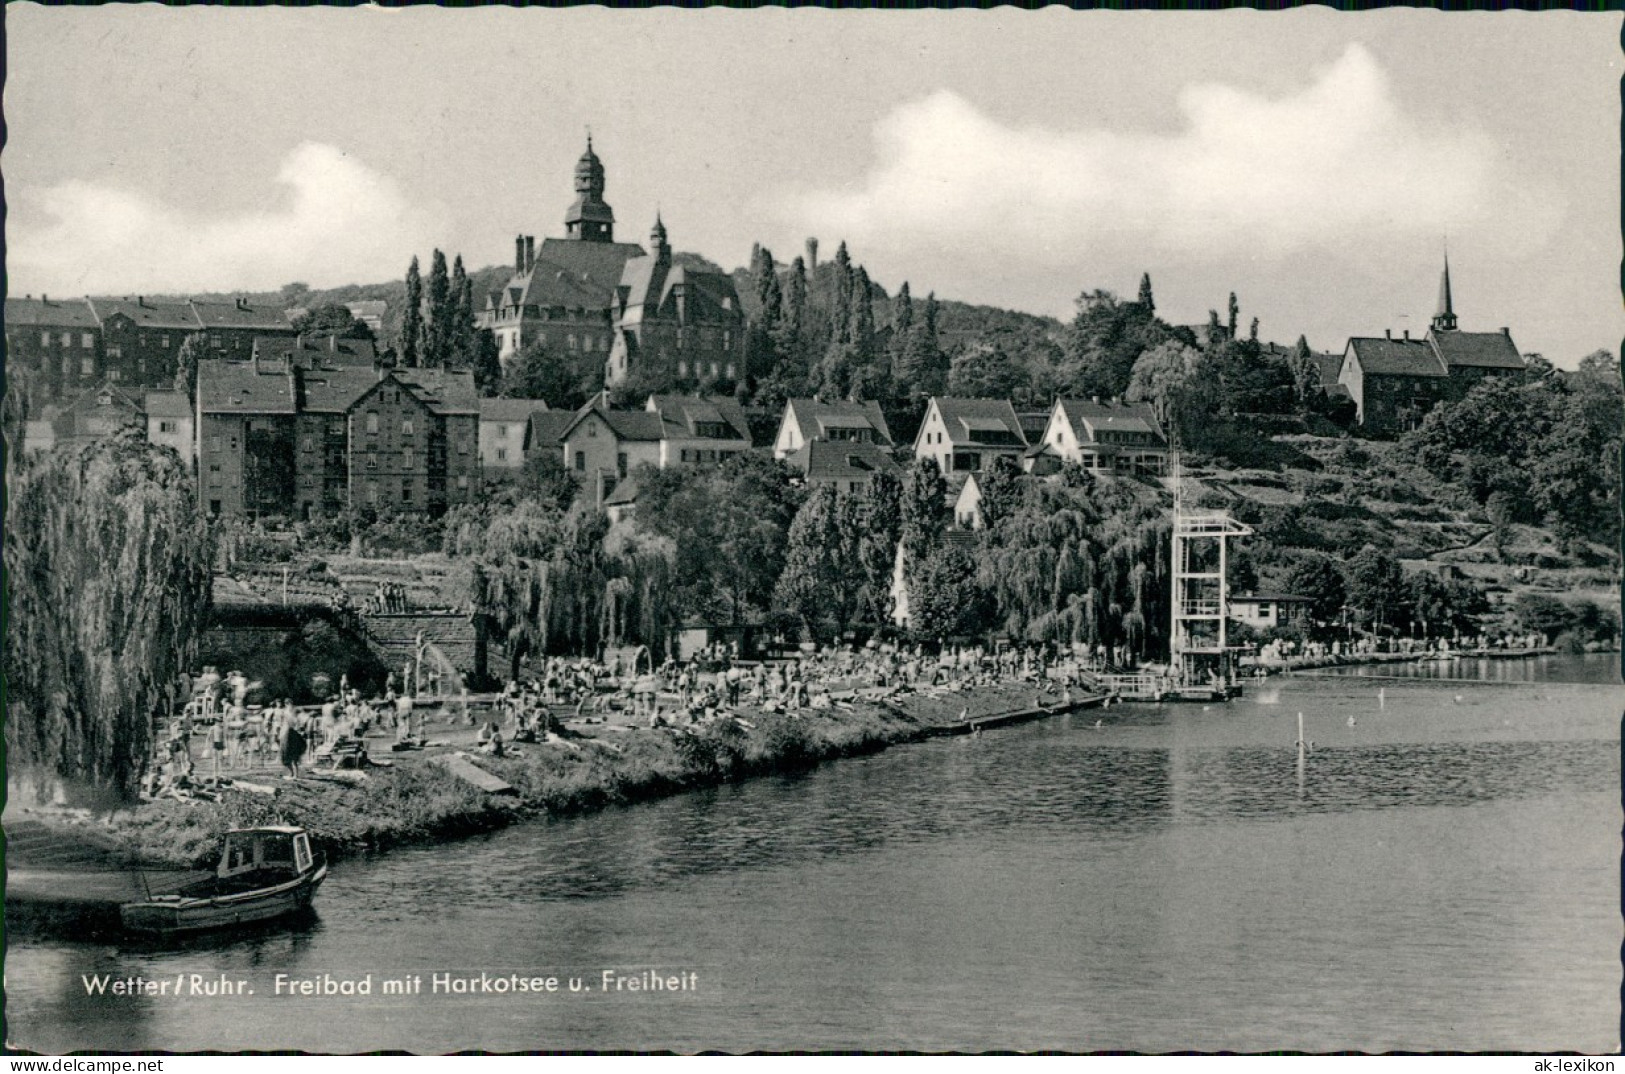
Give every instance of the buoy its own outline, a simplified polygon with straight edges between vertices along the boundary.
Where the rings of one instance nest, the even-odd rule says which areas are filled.
[[[1351,714],[1348,718],[1347,725],[1351,728],[1355,727],[1357,722],[1355,716]]]
[[[1103,720],[1097,719],[1093,727],[1097,730],[1101,729],[1103,726]]]

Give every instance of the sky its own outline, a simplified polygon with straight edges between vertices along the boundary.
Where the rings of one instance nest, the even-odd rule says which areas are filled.
[[[758,241],[787,262],[815,235],[826,258],[841,240],[882,286],[1068,318],[1079,293],[1101,288],[1132,296],[1148,271],[1162,317],[1198,324],[1236,292],[1243,323],[1258,316],[1262,338],[1340,351],[1349,336],[1427,330],[1446,245],[1461,328],[1511,331],[1519,347],[1567,366],[1625,336],[1620,290],[1620,14],[1375,12],[942,12],[516,10],[72,7],[6,5],[5,182],[8,293],[67,295],[275,289],[297,280],[319,288],[400,277],[411,257],[440,248],[475,267],[508,262],[516,233],[562,236],[574,165],[591,130],[622,240],[644,242],[658,210],[676,246],[734,268]]]

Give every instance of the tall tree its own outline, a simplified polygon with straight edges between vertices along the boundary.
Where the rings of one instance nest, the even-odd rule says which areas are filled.
[[[177,363],[173,390],[184,395],[195,408],[199,362],[206,356],[204,333],[190,333],[183,340],[177,355]]]
[[[1235,292],[1230,292],[1228,299],[1228,320],[1227,325],[1229,338],[1234,339],[1237,333],[1239,312],[1239,305]]]
[[[493,396],[498,394],[502,389],[503,370],[500,358],[500,348],[491,329],[478,329],[475,336],[472,370],[477,390],[481,396]]]
[[[940,538],[946,528],[950,511],[947,501],[947,483],[934,457],[917,458],[905,474],[900,512],[900,535],[907,558],[913,562],[920,562]]]
[[[1138,303],[1147,315],[1153,315],[1156,309],[1150,277],[1148,272],[1142,274],[1142,279],[1140,283],[1138,298]]]
[[[434,249],[427,287],[427,312],[425,320],[425,337],[423,365],[432,368],[445,368],[450,357],[452,311],[450,285],[447,263],[442,251]]]
[[[406,294],[403,315],[400,354],[401,366],[413,368],[423,364],[424,330],[422,311],[423,290],[418,260],[415,254],[408,269],[405,282]]]
[[[815,636],[831,619],[839,619],[842,602],[843,577],[848,567],[839,558],[840,541],[838,493],[832,485],[820,485],[812,490],[790,524],[783,570],[778,578],[774,604],[794,616]]]
[[[4,541],[4,560],[10,587],[10,635],[6,648],[7,732],[12,772],[27,769],[132,797],[150,756],[153,721],[178,704],[175,685],[180,672],[191,668],[210,595],[211,538],[193,493],[190,474],[174,453],[150,446],[139,429],[127,428],[77,451],[58,451],[13,476]]]
[[[893,473],[881,471],[874,474],[861,494],[861,509],[862,521],[857,552],[857,562],[861,570],[863,601],[873,622],[883,622],[890,611],[890,591],[897,546],[901,531],[902,483]]]
[[[462,259],[459,253],[454,259],[450,280],[447,340],[447,366],[460,369],[471,369],[476,357],[476,329],[473,305],[472,282],[465,272]]]

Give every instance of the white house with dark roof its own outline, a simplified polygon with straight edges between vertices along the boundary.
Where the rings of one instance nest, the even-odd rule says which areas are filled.
[[[656,394],[649,397],[644,410],[660,416],[662,424],[659,465],[664,468],[676,465],[720,462],[735,454],[751,450],[752,444],[749,423],[742,409],[733,398],[716,396],[707,397]]]
[[[1034,450],[1080,466],[1091,471],[1160,475],[1166,471],[1169,445],[1151,407],[1143,403],[1100,402],[1095,400],[1061,398],[1054,403],[1040,442]]]
[[[816,441],[846,444],[870,444],[889,450],[893,447],[893,439],[879,404],[874,401],[848,401],[824,402],[809,398],[794,398],[787,400],[773,448],[775,458],[784,459],[801,450],[806,443]]]
[[[480,398],[479,403],[479,445],[481,464],[488,471],[516,470],[522,467],[527,458],[532,413],[549,411],[548,403],[538,399]]]
[[[991,465],[993,460],[1001,455],[1011,457],[1019,463],[1028,446],[1019,417],[1008,400],[971,399],[945,397],[932,397],[914,444],[915,458],[935,458],[944,473],[981,471]]]
[[[874,443],[810,440],[784,458],[784,462],[800,474],[808,488],[831,484],[840,492],[853,492],[866,487],[877,473],[900,474],[900,469],[889,448]]]
[[[148,439],[152,444],[173,448],[189,466],[195,457],[194,414],[192,403],[184,394],[173,391],[149,391],[145,393],[144,406]]]

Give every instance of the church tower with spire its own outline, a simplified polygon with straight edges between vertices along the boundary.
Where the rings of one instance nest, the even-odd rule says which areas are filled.
[[[1453,307],[1448,259],[1446,254],[1441,277],[1437,311],[1432,320],[1432,327],[1435,332],[1449,332],[1457,330],[1457,322]]]
[[[577,196],[566,217],[567,239],[603,243],[613,243],[614,216],[611,208],[603,198],[605,186],[605,168],[593,150],[591,137],[589,133],[586,150],[576,165],[574,183]]]

